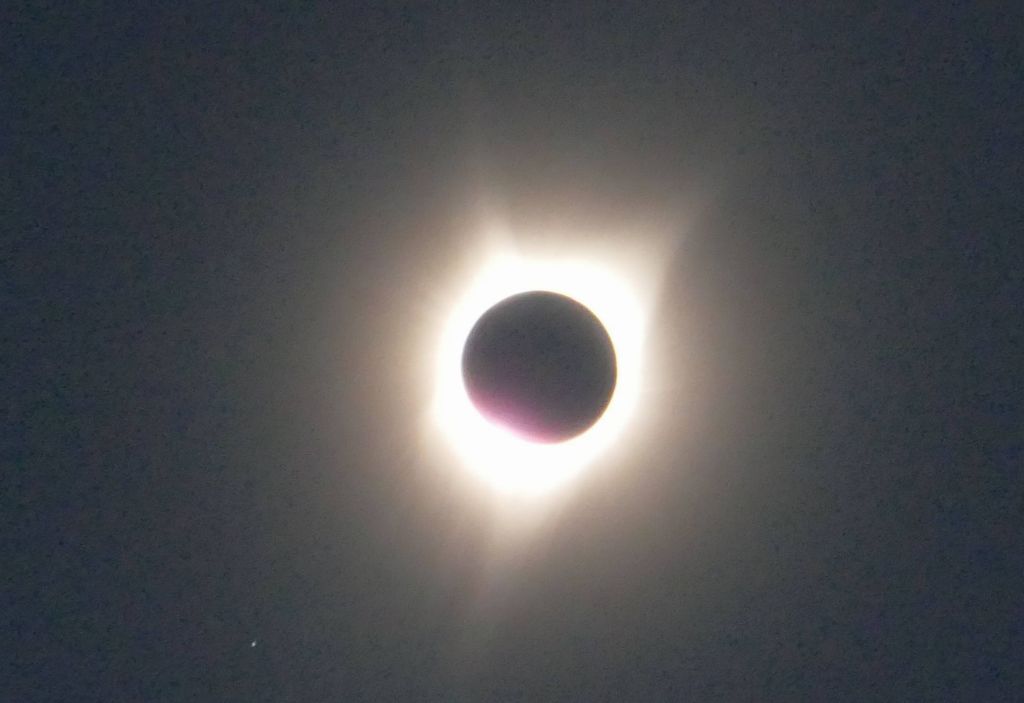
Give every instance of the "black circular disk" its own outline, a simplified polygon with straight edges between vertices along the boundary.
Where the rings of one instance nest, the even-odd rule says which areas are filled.
[[[608,406],[616,381],[616,361],[613,345],[603,325],[589,309],[567,296],[547,291],[530,291],[506,298],[487,310],[472,328],[463,349],[462,370],[466,389],[476,408],[491,421],[501,424],[532,441],[550,443],[563,441],[581,433],[593,425]]]

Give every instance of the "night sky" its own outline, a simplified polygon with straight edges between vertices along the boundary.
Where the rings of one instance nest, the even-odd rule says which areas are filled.
[[[0,701],[1000,701],[1018,698],[1024,682],[1024,314],[1024,12],[1017,3],[819,8],[819,3],[295,3],[17,3],[0,11],[0,339],[4,420],[0,442]],[[512,231],[647,232],[670,244],[651,325],[654,356],[643,437],[585,476],[528,536],[501,533],[502,499],[470,486],[423,440],[424,370],[448,289],[474,265],[478,230],[486,217],[500,217]]]

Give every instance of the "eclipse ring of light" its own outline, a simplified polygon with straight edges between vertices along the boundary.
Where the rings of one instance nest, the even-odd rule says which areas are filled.
[[[467,470],[501,490],[519,493],[540,493],[565,483],[606,451],[622,434],[635,410],[639,396],[646,313],[633,288],[615,268],[594,261],[549,259],[537,260],[511,255],[492,257],[458,298],[443,327],[437,359],[432,417],[435,423]],[[614,355],[615,371],[614,389],[603,412],[589,427],[563,441],[534,442],[514,430],[493,421],[480,412],[470,396],[463,375],[463,357],[467,340],[481,317],[496,304],[518,294],[542,291],[559,294],[579,303],[597,318],[610,340]]]

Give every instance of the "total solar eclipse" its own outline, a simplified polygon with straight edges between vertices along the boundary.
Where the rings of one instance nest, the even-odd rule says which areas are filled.
[[[539,443],[559,443],[583,433],[599,419],[609,404],[616,384],[617,373],[615,351],[608,333],[598,318],[586,307],[568,296],[548,291],[534,290],[505,298],[486,310],[471,329],[462,351],[462,374],[467,393],[476,409],[491,422],[503,426],[529,441]]]

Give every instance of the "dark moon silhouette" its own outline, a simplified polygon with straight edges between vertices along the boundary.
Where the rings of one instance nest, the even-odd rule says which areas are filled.
[[[462,359],[463,379],[470,398],[478,410],[490,420],[505,426],[531,441],[549,443],[564,441],[584,432],[596,422],[609,404],[616,382],[616,361],[613,345],[603,325],[589,309],[567,296],[547,291],[530,291],[506,298],[487,310],[472,328],[464,347]]]

